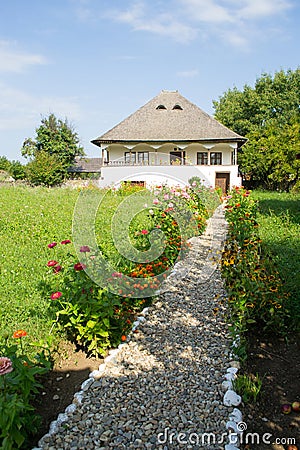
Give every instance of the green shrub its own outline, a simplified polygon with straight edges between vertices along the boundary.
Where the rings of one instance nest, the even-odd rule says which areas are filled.
[[[48,354],[43,350],[36,354],[34,359],[28,358],[24,352],[22,341],[27,334],[25,330],[18,330],[12,335],[17,344],[10,344],[8,337],[0,341],[0,408],[1,412],[0,417],[0,444],[2,450],[11,450],[28,447],[31,439],[38,430],[40,423],[40,417],[35,413],[32,405],[32,401],[35,395],[38,394],[41,387],[37,377],[43,375],[49,371],[51,367],[51,361]]]
[[[44,185],[50,187],[62,183],[66,175],[66,171],[61,161],[55,156],[43,151],[39,151],[36,156],[35,159],[28,163],[26,167],[26,176],[29,182],[34,185]]]
[[[257,212],[257,202],[251,198],[250,192],[238,187],[227,197],[226,216],[229,225],[228,236],[222,256],[222,274],[225,280],[228,296],[231,320],[234,328],[238,334],[243,334],[251,324],[256,323],[267,329],[282,333],[286,332],[285,320],[287,315],[286,305],[287,299],[283,284],[271,256],[263,250],[262,243],[258,233]]]

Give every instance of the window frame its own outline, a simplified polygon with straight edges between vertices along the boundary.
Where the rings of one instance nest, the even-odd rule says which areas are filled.
[[[222,152],[211,152],[210,155],[210,165],[222,165]]]
[[[204,152],[204,151],[202,152],[197,152],[197,165],[208,165],[208,160],[209,162],[208,156],[208,152]],[[201,158],[201,162],[199,162],[200,156],[201,155],[202,155]]]

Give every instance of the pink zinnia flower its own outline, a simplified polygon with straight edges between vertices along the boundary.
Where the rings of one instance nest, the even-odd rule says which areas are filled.
[[[57,261],[53,260],[49,260],[47,264],[48,267],[53,267],[57,265],[59,263]]]
[[[154,204],[156,205],[160,203],[158,199],[154,199],[153,201],[153,205]]]
[[[57,300],[58,299],[62,296],[62,292],[58,291],[56,292],[51,295],[51,299],[53,300]]]
[[[12,361],[7,357],[0,357],[0,375],[4,375],[9,373],[12,372],[13,368],[12,365]]]
[[[71,242],[71,240],[67,239],[62,241],[61,242],[62,245],[70,244]]]
[[[91,251],[89,246],[85,245],[86,246],[81,246],[80,248],[80,252],[90,252]]]
[[[58,265],[57,265],[53,268],[53,272],[56,273],[60,272],[62,270],[62,266]]]
[[[80,271],[85,269],[86,267],[87,266],[83,264],[79,262],[78,264],[77,262],[74,266],[74,268],[76,271]]]
[[[143,229],[142,231],[141,229],[141,234],[146,235],[150,232],[149,231],[145,229]]]
[[[122,277],[122,273],[118,272],[113,272],[112,275],[112,277],[116,277],[114,278],[118,277],[118,278]]]
[[[52,248],[56,246],[58,244],[55,242],[51,242],[53,243],[48,244],[48,248]]]

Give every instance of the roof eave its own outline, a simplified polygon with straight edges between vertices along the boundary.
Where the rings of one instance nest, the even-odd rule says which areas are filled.
[[[190,139],[170,139],[162,140],[164,139],[158,140],[127,140],[115,139],[117,140],[109,139],[97,139],[90,141],[95,145],[100,147],[101,144],[121,144],[144,143],[155,144],[172,142],[174,143],[178,142],[183,143],[189,142],[188,143],[210,142],[221,143],[234,142],[238,142],[240,148],[248,139],[241,137],[229,137],[227,138],[212,138]]]

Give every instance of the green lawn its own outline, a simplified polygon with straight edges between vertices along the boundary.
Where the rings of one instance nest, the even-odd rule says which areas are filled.
[[[125,265],[127,270],[132,268],[122,255],[129,245],[122,238],[124,230],[129,234],[133,247],[140,238],[140,229],[151,230],[154,225],[154,219],[144,209],[147,202],[151,205],[153,200],[141,192],[141,197],[134,195],[132,189],[125,188],[116,192],[103,190],[84,190],[79,203],[82,207],[75,207],[80,194],[78,189],[16,187],[12,186],[0,186],[0,337],[11,336],[17,329],[25,329],[28,335],[24,342],[46,340],[49,334],[54,316],[49,290],[45,286],[49,287],[47,261],[54,259],[61,262],[64,251],[71,252],[77,260],[73,244],[66,246],[57,245],[54,249],[48,249],[48,244],[54,241],[59,243],[64,240],[73,238],[72,225],[83,231],[83,239],[95,233],[96,241],[95,245],[99,245],[103,254],[107,257],[117,271]],[[200,195],[206,195],[208,203],[206,207],[214,209],[217,205],[217,197],[209,192],[203,193],[200,188]],[[176,222],[168,225],[168,217],[161,219],[161,226],[167,226],[167,232],[174,241]],[[168,258],[171,265],[172,259],[177,257],[177,244],[168,245]],[[94,220],[92,226],[86,225],[87,215]],[[191,201],[181,200],[185,208]],[[116,249],[115,237],[118,238],[119,248]],[[195,215],[194,203],[190,210]],[[117,227],[112,235],[113,223]],[[130,263],[134,268],[137,263]],[[116,215],[121,210],[123,214]],[[80,244],[89,244],[91,241]],[[72,222],[75,214],[76,220]]]
[[[260,227],[260,236],[266,249],[274,255],[278,270],[284,282],[286,291],[290,293],[290,309],[292,319],[299,322],[300,316],[300,194],[295,194],[261,191],[254,191],[252,194],[253,198],[259,201],[259,212],[258,219]]]
[[[53,241],[60,241],[71,237],[73,208],[79,191],[62,189],[1,187],[0,192],[0,332],[3,337],[7,332],[10,336],[15,329],[25,329],[30,336],[35,340],[43,338],[48,334],[52,318],[48,309],[48,299],[42,296],[40,284],[46,273],[45,265],[51,257],[47,244]]]

